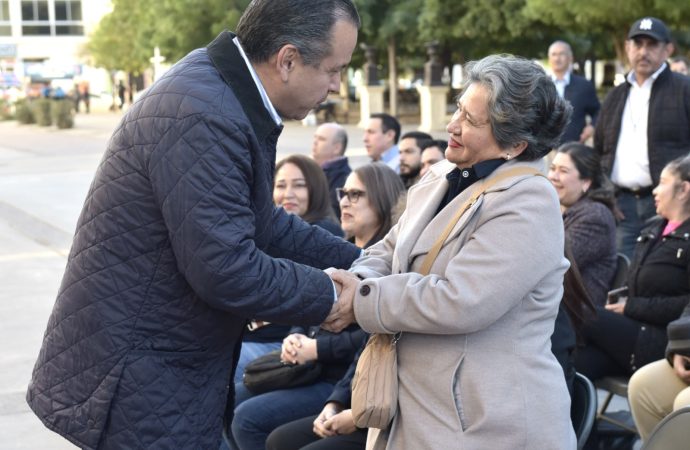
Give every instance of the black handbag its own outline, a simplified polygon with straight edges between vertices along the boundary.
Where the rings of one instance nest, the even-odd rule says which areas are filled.
[[[248,390],[254,394],[259,394],[275,390],[290,388],[312,384],[318,379],[322,370],[321,362],[311,361],[304,364],[294,364],[286,362],[282,362],[280,358],[281,352],[279,349],[268,353],[255,359],[246,365],[244,370],[243,381]]]

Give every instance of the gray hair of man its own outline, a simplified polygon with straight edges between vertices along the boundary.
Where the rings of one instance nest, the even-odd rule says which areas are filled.
[[[516,159],[530,162],[544,156],[559,144],[559,139],[570,118],[572,107],[559,96],[552,80],[538,64],[526,59],[510,55],[491,55],[480,60],[470,62],[466,65],[463,89],[474,83],[484,86],[489,92],[488,113],[493,135],[500,148],[508,149],[523,142],[527,142],[527,147]]]
[[[561,45],[565,47],[570,57],[573,57],[573,54],[572,49],[569,43],[565,41],[561,40],[556,40],[549,46],[548,53],[550,53],[552,48],[556,45]]]
[[[253,0],[243,12],[236,29],[236,33],[249,60],[255,63],[263,63],[287,44],[292,44],[298,49],[303,60],[304,64],[317,67],[323,59],[331,54],[331,35],[334,24],[339,20],[347,20],[359,29],[361,22],[356,8],[351,0]]]

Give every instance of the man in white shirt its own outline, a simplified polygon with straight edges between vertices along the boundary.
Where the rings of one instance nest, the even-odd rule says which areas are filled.
[[[372,162],[381,161],[397,172],[395,173],[400,173],[400,159],[399,150],[397,144],[400,136],[401,128],[400,124],[397,119],[388,114],[382,113],[376,113],[371,115],[368,123],[365,129],[363,141],[368,155],[372,158]]]
[[[646,17],[635,22],[629,31],[625,46],[632,69],[626,76],[626,82],[611,90],[603,104],[595,132],[595,148],[601,155],[602,170],[610,176],[616,188],[617,205],[623,217],[618,226],[617,235],[619,251],[629,256],[633,253],[636,239],[645,221],[656,213],[651,190],[658,184],[661,170],[670,161],[690,152],[690,79],[671,71],[666,61],[674,49],[668,29],[661,19]]]

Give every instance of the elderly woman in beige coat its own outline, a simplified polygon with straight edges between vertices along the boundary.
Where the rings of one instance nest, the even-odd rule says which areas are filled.
[[[469,64],[457,111],[447,127],[449,138],[445,161],[438,162],[408,194],[406,211],[390,233],[355,262],[350,272],[334,272],[331,277],[343,286],[338,314],[330,317],[324,326],[338,328],[355,319],[365,331],[376,333],[402,333],[398,345],[399,408],[388,430],[370,430],[367,448],[496,450],[575,449],[576,443],[570,419],[570,400],[562,371],[551,351],[550,338],[562,293],[563,276],[569,265],[564,256],[564,234],[557,193],[546,178],[529,174],[504,176],[514,168],[542,168],[540,158],[556,145],[571,109],[559,96],[551,80],[536,63],[510,56],[491,56]],[[427,276],[419,273],[423,260],[456,212],[482,183],[492,184],[462,216],[447,237]]]

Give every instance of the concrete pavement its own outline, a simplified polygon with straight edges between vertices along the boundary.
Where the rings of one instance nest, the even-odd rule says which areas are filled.
[[[29,409],[24,399],[25,392],[62,276],[76,223],[87,191],[110,136],[120,119],[120,113],[77,114],[74,129],[63,130],[0,121],[0,349],[0,450],[31,449],[74,449],[70,443],[46,429]],[[304,127],[298,122],[287,122],[278,144],[279,158],[292,153],[309,153],[315,127]],[[363,131],[353,125],[347,125],[350,145],[348,153],[354,166],[366,163],[368,159],[362,144]],[[413,126],[406,126],[404,131],[412,130]]]

